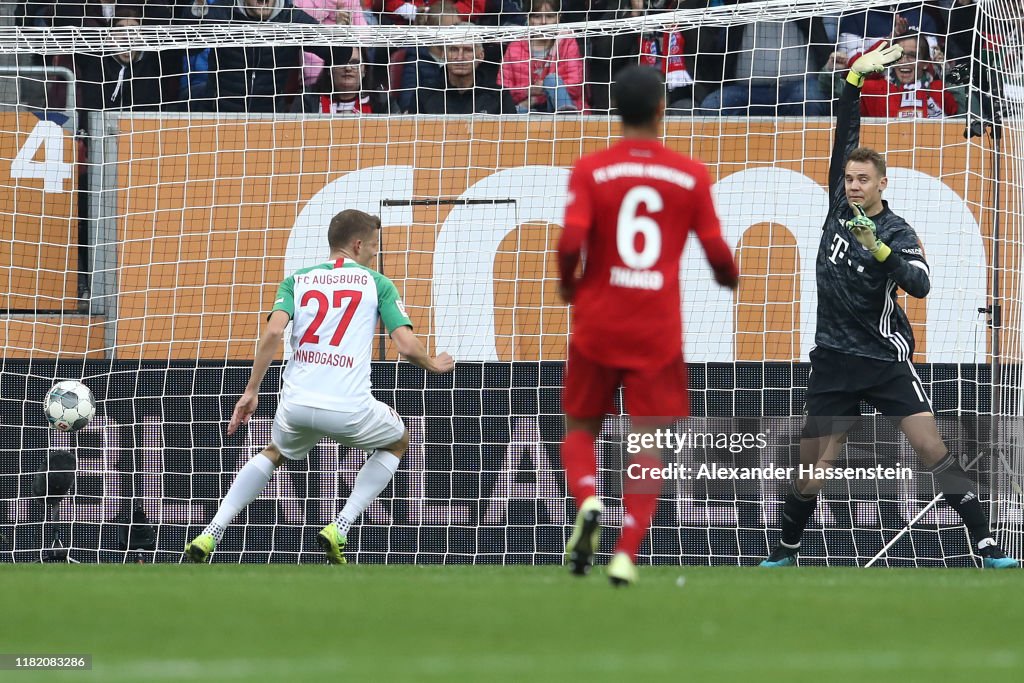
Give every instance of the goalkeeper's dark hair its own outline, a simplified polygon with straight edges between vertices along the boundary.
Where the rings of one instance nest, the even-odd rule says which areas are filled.
[[[847,159],[847,164],[850,162],[868,162],[874,165],[878,171],[880,177],[885,177],[887,168],[884,157],[876,151],[867,147],[862,146],[853,150],[849,155]]]
[[[380,218],[364,212],[352,209],[348,209],[340,212],[332,218],[328,232],[328,240],[330,248],[334,250],[345,248],[358,239],[364,240],[370,238],[381,226]]]
[[[633,65],[619,71],[610,93],[616,111],[625,125],[640,126],[650,124],[655,120],[665,98],[665,85],[661,72],[653,67],[642,65]]]

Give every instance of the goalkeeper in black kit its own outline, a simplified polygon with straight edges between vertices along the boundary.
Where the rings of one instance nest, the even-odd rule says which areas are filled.
[[[924,465],[932,472],[946,502],[959,514],[967,528],[975,551],[988,569],[1018,567],[1017,561],[1005,555],[991,536],[987,516],[978,499],[976,486],[946,447],[938,431],[930,401],[911,363],[915,339],[906,315],[896,301],[897,288],[916,298],[924,298],[930,290],[930,272],[916,232],[880,198],[887,185],[885,161],[879,153],[859,145],[860,113],[859,91],[867,74],[880,72],[900,59],[903,48],[883,45],[859,58],[852,65],[838,105],[838,116],[829,170],[829,212],[823,227],[816,263],[817,324],[805,410],[806,417],[800,444],[801,464],[832,468],[850,430],[859,418],[859,400],[869,402],[885,416],[897,422]],[[783,506],[781,542],[760,566],[780,567],[796,565],[803,530],[814,511],[824,480],[800,475],[791,485]]]

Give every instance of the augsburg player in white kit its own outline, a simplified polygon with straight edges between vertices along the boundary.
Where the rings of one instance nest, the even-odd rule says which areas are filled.
[[[256,352],[251,377],[234,410],[227,432],[229,436],[249,420],[257,408],[260,383],[280,348],[287,324],[291,321],[291,358],[286,367],[269,445],[241,468],[209,526],[185,547],[185,555],[194,562],[206,562],[236,514],[259,495],[283,459],[302,459],[323,436],[371,454],[357,475],[350,498],[332,523],[319,532],[317,539],[332,564],[345,564],[344,550],[348,528],[389,483],[408,447],[408,431],[395,411],[371,396],[371,347],[379,316],[401,355],[423,369],[440,374],[452,370],[455,362],[447,352],[432,358],[415,335],[393,282],[369,267],[379,252],[380,219],[363,212],[346,209],[332,219],[328,232],[330,261],[297,271],[281,283]]]

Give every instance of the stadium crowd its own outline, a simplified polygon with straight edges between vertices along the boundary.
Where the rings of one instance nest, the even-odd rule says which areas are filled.
[[[300,112],[342,115],[405,113],[443,114],[570,113],[607,114],[610,109],[609,85],[624,66],[639,63],[655,66],[664,73],[670,115],[729,115],[805,116],[830,115],[849,63],[882,40],[897,41],[905,48],[902,62],[864,87],[863,114],[870,116],[937,118],[965,113],[968,108],[967,63],[987,42],[974,40],[975,0],[914,1],[848,14],[799,20],[609,35],[579,40],[570,36],[516,41],[505,44],[431,46],[412,49],[255,46],[125,53],[109,55],[79,54],[48,57],[47,63],[74,69],[81,109],[95,109],[273,113]],[[539,25],[628,17],[741,3],[748,0],[142,0],[50,0],[20,3],[18,19],[25,26],[104,26],[116,28],[184,22],[257,22],[364,25],[381,23],[447,26],[468,22],[489,25]]]

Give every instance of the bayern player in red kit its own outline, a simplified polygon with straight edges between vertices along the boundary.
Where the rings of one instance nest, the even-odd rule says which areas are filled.
[[[569,489],[579,509],[574,530],[565,550],[572,573],[584,576],[592,566],[600,535],[603,504],[596,494],[596,441],[605,414],[614,412],[614,396],[620,384],[624,386],[624,404],[636,431],[649,432],[669,426],[675,418],[688,416],[689,406],[686,369],[681,348],[682,330],[679,273],[681,255],[689,232],[695,232],[720,284],[735,289],[739,275],[729,246],[724,242],[710,192],[711,178],[702,163],[669,150],[659,141],[665,107],[665,86],[660,72],[648,66],[632,66],[620,71],[611,91],[622,123],[622,140],[605,150],[579,158],[571,174],[559,259],[562,298],[574,306],[563,397],[567,430],[561,453]],[[636,580],[635,558],[655,511],[662,480],[643,475],[624,481],[623,496],[625,511],[622,532],[606,573],[613,585],[629,585]],[[646,472],[663,466],[659,451],[646,449],[633,457],[634,471]],[[585,262],[581,276],[577,272],[582,254]]]

